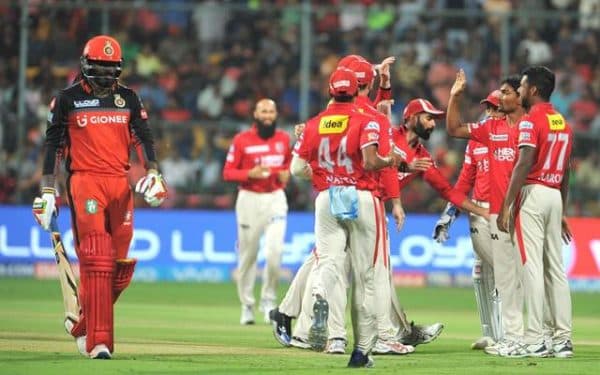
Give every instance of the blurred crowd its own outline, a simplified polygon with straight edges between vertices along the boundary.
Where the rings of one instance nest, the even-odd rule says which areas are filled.
[[[275,98],[279,111],[278,126],[291,130],[293,124],[306,120],[300,114],[300,79],[302,1],[202,1],[178,0],[146,1],[163,6],[162,10],[141,6],[144,1],[95,1],[107,5],[132,3],[117,9],[86,8],[81,2],[31,0],[27,56],[25,136],[21,159],[18,154],[17,109],[17,78],[19,69],[19,7],[11,2],[0,4],[0,203],[29,203],[37,191],[40,177],[39,166],[50,97],[73,80],[79,70],[79,57],[85,41],[108,26],[108,31],[121,42],[124,55],[122,82],[138,91],[148,110],[157,141],[161,169],[172,190],[167,207],[232,208],[235,196],[235,186],[221,182],[221,167],[233,134],[251,124],[254,102],[261,97]],[[341,56],[358,53],[375,64],[391,55],[398,57],[392,69],[393,111],[398,124],[405,102],[414,97],[425,97],[444,109],[457,68],[465,69],[469,84],[465,119],[477,120],[482,113],[479,101],[496,88],[501,77],[501,38],[509,38],[509,72],[516,73],[529,64],[545,64],[557,73],[557,85],[551,102],[567,117],[577,134],[574,157],[575,172],[571,176],[570,214],[600,216],[600,61],[600,0],[404,0],[397,1],[333,0],[311,2],[309,115],[315,114],[328,102],[327,78]],[[446,137],[443,120],[427,145],[446,175],[454,179],[461,168],[465,143]],[[417,180],[403,192],[405,208],[411,212],[437,212],[442,205],[434,192]],[[309,186],[294,180],[287,189],[291,209],[311,209],[313,194]],[[131,172],[132,182],[143,173],[134,157]],[[504,15],[512,11],[507,23],[503,23]]]

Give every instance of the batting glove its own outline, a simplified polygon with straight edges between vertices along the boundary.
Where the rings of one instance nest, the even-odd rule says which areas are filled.
[[[53,215],[57,215],[59,213],[56,209],[56,189],[48,187],[43,187],[41,193],[41,197],[35,197],[32,207],[33,216],[36,221],[44,230],[49,231],[50,223]]]
[[[166,183],[161,174],[154,170],[149,170],[146,176],[142,177],[137,183],[135,189],[137,193],[143,194],[145,201],[152,207],[157,207],[166,199],[168,190]]]
[[[439,220],[437,221],[432,234],[432,238],[439,243],[443,243],[448,240],[449,236],[449,229],[451,225],[459,215],[460,213],[455,206],[448,202]]]

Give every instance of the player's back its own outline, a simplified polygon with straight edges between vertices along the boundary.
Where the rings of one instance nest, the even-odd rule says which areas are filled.
[[[307,122],[305,130],[300,139],[296,150],[297,154],[309,163],[313,172],[313,183],[316,189],[321,191],[333,186],[355,186],[359,189],[372,190],[376,184],[373,179],[367,177],[363,166],[361,151],[358,142],[352,135],[351,130],[365,124],[368,118],[356,111],[353,103],[331,103],[328,108]]]
[[[556,111],[552,104],[548,102],[533,105],[528,115],[524,116],[519,123],[519,147],[527,146],[537,148],[536,159],[526,179],[526,184],[541,184],[553,188],[560,189],[565,172],[568,166],[572,147],[572,134],[571,127],[560,113]]]

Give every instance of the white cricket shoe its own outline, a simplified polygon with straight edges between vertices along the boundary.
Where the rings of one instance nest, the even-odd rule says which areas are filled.
[[[108,348],[105,344],[100,344],[95,346],[92,350],[89,355],[91,359],[110,359],[113,357],[112,356]]]
[[[378,339],[375,345],[372,350],[372,354],[377,355],[383,355],[387,354],[400,355],[408,354],[414,352],[415,348],[411,345],[405,345],[397,341],[390,341]]]
[[[346,340],[339,338],[335,338],[329,340],[325,353],[330,354],[345,354],[346,344]]]
[[[491,337],[487,336],[483,336],[471,344],[471,349],[476,350],[483,350],[487,347],[489,347],[495,344],[495,342]]]
[[[276,308],[277,308],[277,306],[273,300],[261,300],[260,304],[259,305],[259,311],[261,311],[264,315],[264,322],[268,324],[272,323],[271,322],[269,313]]]
[[[536,344],[528,344],[513,342],[513,345],[504,348],[500,350],[499,355],[503,357],[514,358],[532,357],[543,358],[550,357],[551,353],[543,341]]]
[[[311,345],[309,344],[307,340],[299,337],[293,336],[290,342],[290,344],[293,348],[294,347],[301,349],[311,349]]]
[[[74,337],[79,353],[85,357],[89,357],[89,354],[86,349],[86,336],[84,335],[85,336]],[[74,326],[74,322],[68,318],[64,320],[64,325],[66,330],[68,334],[72,336],[71,333]]]
[[[240,324],[243,325],[251,325],[255,323],[254,313],[252,305],[242,305],[241,311]]]
[[[573,346],[571,340],[566,340],[557,343],[552,346],[552,350],[554,357],[559,358],[571,358],[573,355]]]

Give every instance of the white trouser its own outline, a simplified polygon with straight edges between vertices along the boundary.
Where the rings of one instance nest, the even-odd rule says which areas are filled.
[[[374,345],[377,335],[375,296],[374,254],[384,254],[381,226],[383,219],[379,206],[379,199],[373,196],[372,192],[358,190],[358,217],[351,221],[339,221],[331,214],[329,195],[328,191],[323,191],[318,194],[315,204],[315,229],[317,254],[317,264],[315,268],[315,279],[313,285],[313,295],[319,294],[326,299],[334,293],[335,283],[341,282],[339,275],[343,273],[346,246],[351,259],[352,279],[352,319],[355,339],[354,347],[364,353],[369,353]]]
[[[524,272],[525,302],[528,313],[527,326],[525,337],[526,343],[539,343],[543,341],[544,310],[546,310],[550,325],[554,328],[553,341],[571,340],[572,330],[572,310],[569,285],[563,265],[562,248],[562,217],[563,211],[561,195],[559,190],[536,184],[523,186],[516,201],[514,224],[514,239],[524,259]]]
[[[261,293],[261,301],[269,301],[274,303],[276,299],[276,290],[279,279],[280,266],[284,240],[288,207],[283,189],[267,193],[258,193],[240,189],[236,203],[236,209],[238,240],[238,269],[239,273],[237,283],[239,299],[242,304],[251,306],[255,305],[254,286],[256,279],[256,263],[260,238],[264,233],[265,239],[264,243],[266,262],[263,274],[263,283]]]

